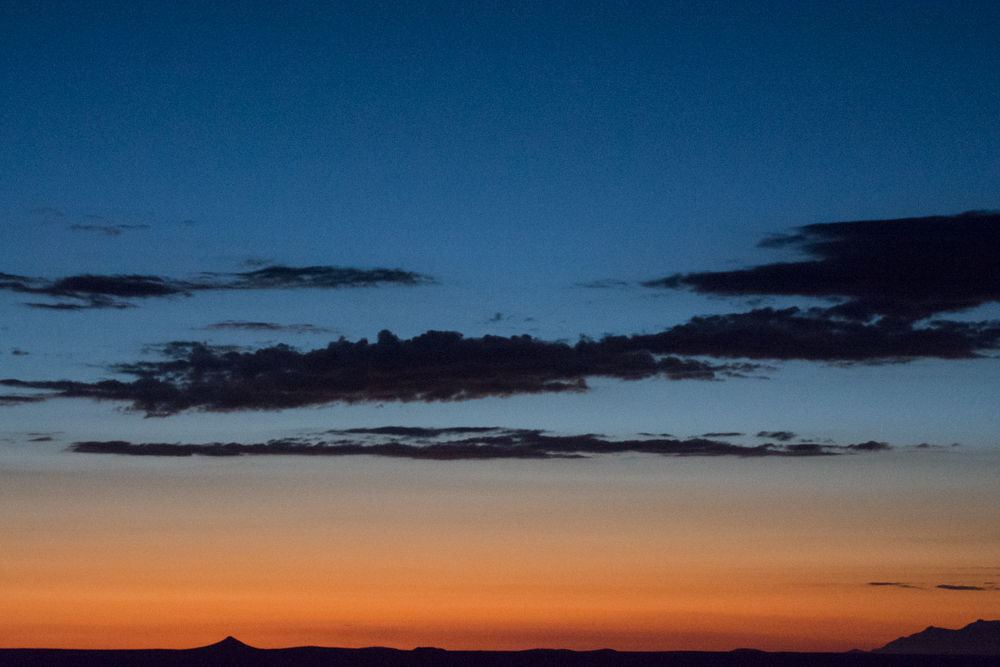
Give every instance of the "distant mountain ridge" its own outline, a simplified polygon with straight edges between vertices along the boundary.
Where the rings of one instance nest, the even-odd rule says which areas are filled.
[[[899,654],[952,655],[1000,655],[1000,621],[986,621],[981,619],[958,630],[954,630],[930,626],[921,632],[894,640],[880,648],[874,649],[872,653]]]

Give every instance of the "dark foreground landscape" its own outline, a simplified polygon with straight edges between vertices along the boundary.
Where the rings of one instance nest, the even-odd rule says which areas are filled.
[[[997,667],[998,657],[985,655],[916,655],[857,652],[839,653],[771,653],[753,650],[740,650],[729,652],[620,652],[611,650],[577,651],[544,649],[514,652],[488,651],[448,651],[432,648],[420,648],[410,651],[382,648],[345,649],[339,648],[304,647],[277,649],[257,649],[228,638],[222,642],[210,646],[185,650],[122,650],[0,649],[0,664],[4,667],[35,666],[58,667],[225,667],[233,666],[260,667],[650,667],[654,666],[693,667]]]
[[[787,667],[995,667],[1000,664],[1000,621],[978,621],[955,631],[931,626],[922,632],[895,640],[871,652],[853,651],[842,653],[772,653],[748,649],[725,652],[621,652],[612,650],[580,651],[545,649],[522,651],[448,651],[436,648],[419,648],[409,651],[378,647],[355,649],[312,647],[260,649],[249,646],[231,637],[210,646],[184,650],[120,650],[0,649],[0,667],[38,666],[55,667],[348,667]]]

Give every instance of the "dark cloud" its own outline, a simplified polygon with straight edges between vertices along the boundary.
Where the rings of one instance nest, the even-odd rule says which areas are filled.
[[[31,307],[56,310],[76,310],[100,308],[127,308],[133,306],[127,299],[169,296],[179,294],[190,294],[190,290],[180,283],[155,276],[143,275],[100,275],[82,274],[52,281],[0,273],[0,289],[18,293],[47,296],[62,300],[55,303],[27,303]]]
[[[326,431],[330,434],[350,435],[403,436],[413,438],[436,438],[447,435],[482,433],[487,433],[504,430],[496,427],[456,427],[436,428],[414,427],[389,426],[385,427],[343,429]]]
[[[188,291],[160,277],[145,275],[123,275],[107,276],[86,274],[60,279],[45,287],[33,290],[33,292],[57,296],[66,296],[80,298],[84,295],[89,296],[93,295],[132,298],[159,297],[182,293]]]
[[[81,453],[116,454],[142,456],[186,457],[195,455],[212,456],[272,455],[331,456],[372,456],[432,460],[551,459],[580,458],[625,453],[670,456],[718,456],[753,457],[826,456],[851,453],[848,448],[831,446],[802,449],[797,446],[767,444],[753,447],[741,446],[700,438],[684,440],[655,438],[647,439],[612,440],[593,434],[561,436],[538,430],[494,428],[444,428],[385,427],[373,429],[353,429],[328,431],[338,439],[313,441],[291,438],[252,444],[234,443],[189,444],[153,443],[135,444],[124,441],[90,441],[74,443],[70,451]]]
[[[330,333],[329,329],[319,327],[309,324],[299,324],[283,325],[275,323],[263,322],[231,321],[224,321],[206,326],[205,330],[235,330],[258,331],[278,331],[289,332],[298,334],[315,333]]]
[[[710,438],[715,437],[737,437],[745,435],[739,432],[710,432],[708,433],[704,433],[702,437]]]
[[[788,431],[760,431],[755,436],[759,438],[766,438],[786,442],[791,440],[798,436],[796,433]]]
[[[36,280],[28,277],[0,272],[0,289],[18,292],[25,292],[30,291],[32,285]]]
[[[830,317],[829,312],[819,309],[803,310],[794,307],[785,309],[762,308],[745,313],[694,317],[688,322],[645,337],[650,349],[661,353],[736,358],[820,361],[838,363],[863,363],[900,362],[923,357],[950,359],[973,358],[980,356],[982,351],[996,349],[1000,340],[1000,322],[962,322],[935,320],[921,326],[887,319],[870,324]]]
[[[78,231],[92,231],[102,233],[105,235],[113,237],[120,236],[123,231],[130,230],[135,230],[148,229],[150,225],[142,224],[121,224],[101,225],[87,224],[89,225],[73,224],[70,229]]]
[[[199,347],[206,346],[206,344],[194,341],[174,341],[167,343],[147,346],[143,348],[143,352],[155,354],[172,359],[177,360],[186,359],[190,354],[192,350]],[[224,354],[232,352],[243,352],[252,351],[254,348],[236,345],[213,345],[209,346],[214,354]]]
[[[50,436],[41,436],[39,437],[33,438],[28,441],[30,442],[46,442],[53,441],[53,438]]]
[[[741,375],[757,368],[747,364],[716,364],[670,356],[657,356],[642,346],[640,338],[611,337],[599,341],[583,340],[572,346],[562,342],[546,342],[529,336],[465,338],[458,332],[430,331],[408,340],[401,340],[388,331],[381,331],[375,343],[346,341],[343,337],[323,348],[301,353],[283,344],[250,352],[220,349],[197,343],[176,343],[163,348],[168,360],[115,366],[115,371],[138,378],[131,382],[108,380],[95,383],[3,380],[0,385],[55,391],[57,396],[132,401],[132,408],[152,416],[164,416],[190,409],[209,411],[275,410],[321,404],[396,401],[449,401],[543,393],[585,391],[587,377],[605,377],[632,380],[661,377],[672,380],[708,380]]]
[[[804,444],[793,444],[784,446],[788,451],[802,455],[816,455],[826,453],[830,450],[829,446],[812,443],[808,443]]]
[[[615,289],[620,290],[634,287],[634,283],[627,281],[612,279],[604,279],[578,284],[578,287],[591,289]]]
[[[994,585],[988,583],[983,586],[939,584],[933,587],[937,589],[952,591],[989,591],[1000,590]],[[910,589],[922,589],[922,587],[899,582],[870,582],[868,586],[885,587],[896,587]]]
[[[888,443],[875,441],[868,441],[863,443],[848,445],[846,447],[847,449],[857,451],[868,451],[872,452],[877,451],[887,451],[893,448]]]
[[[773,237],[762,242],[761,247],[797,249],[814,259],[807,261],[768,264],[735,271],[682,274],[643,283],[649,287],[688,288],[700,293],[734,296],[783,295],[844,298],[846,302],[832,309],[833,314],[863,321],[879,315],[906,321],[922,320],[936,313],[953,312],[1000,300],[1000,273],[996,269],[996,257],[1000,255],[1000,212],[968,212],[961,215],[819,224],[802,227],[795,234]]]
[[[434,282],[429,277],[399,269],[379,269],[363,270],[359,269],[327,266],[318,266],[295,268],[276,265],[249,272],[226,274],[205,274],[205,276],[219,281],[197,285],[194,289],[276,289],[309,288],[368,287],[386,284],[416,285]]]
[[[96,297],[90,297],[85,302],[77,303],[58,302],[58,303],[28,302],[24,304],[30,307],[38,309],[61,311],[75,311],[97,309],[124,309],[136,307],[135,305],[127,302],[116,301],[112,299]]]
[[[17,356],[24,356],[29,355],[29,353],[18,348],[13,348],[11,352],[12,355]]]
[[[953,216],[816,224],[799,228],[796,234],[773,237],[761,243],[762,247],[795,249],[812,258],[806,261],[774,263],[733,271],[680,274],[643,283],[647,287],[689,289],[702,294],[749,297],[768,295],[800,296],[839,300],[837,306],[787,309],[758,308],[746,313],[699,317],[657,335],[664,353],[759,359],[796,359],[844,363],[902,361],[923,357],[954,359],[976,357],[1000,345],[1000,322],[959,322],[928,318],[1000,300],[1000,271],[996,271],[996,257],[1000,255],[1000,212],[971,212]]]
[[[48,399],[50,396],[36,395],[0,395],[0,406],[9,406],[27,403],[32,403],[41,402]]]
[[[57,299],[57,303],[27,303],[31,307],[55,310],[76,310],[110,308],[127,308],[135,305],[129,300],[180,295],[190,296],[198,291],[314,288],[371,287],[387,284],[416,285],[433,283],[433,279],[423,275],[398,269],[376,269],[368,270],[323,266],[297,268],[272,266],[256,271],[228,274],[203,274],[199,280],[186,281],[148,275],[100,275],[84,274],[51,280],[0,273],[0,289],[26,294],[43,295]]]

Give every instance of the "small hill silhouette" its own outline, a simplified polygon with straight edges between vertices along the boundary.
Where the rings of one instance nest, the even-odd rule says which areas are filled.
[[[261,650],[244,643],[231,636],[228,636],[220,642],[203,647],[202,650],[207,650],[207,649],[231,652],[234,651],[257,651]]]
[[[874,649],[872,653],[897,654],[969,655],[1000,655],[1000,621],[986,621],[981,619],[958,630],[954,630],[930,626],[921,632],[894,640],[880,648]]]

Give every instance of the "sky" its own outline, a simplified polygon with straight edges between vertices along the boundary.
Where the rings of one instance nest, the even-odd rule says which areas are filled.
[[[247,2],[79,3],[1,1],[0,14],[0,644],[6,647],[187,648],[234,636],[254,646],[437,646],[449,649],[866,650],[932,625],[955,628],[1000,616],[1000,421],[995,403],[1000,391],[1000,122],[1000,8],[993,2]]]

